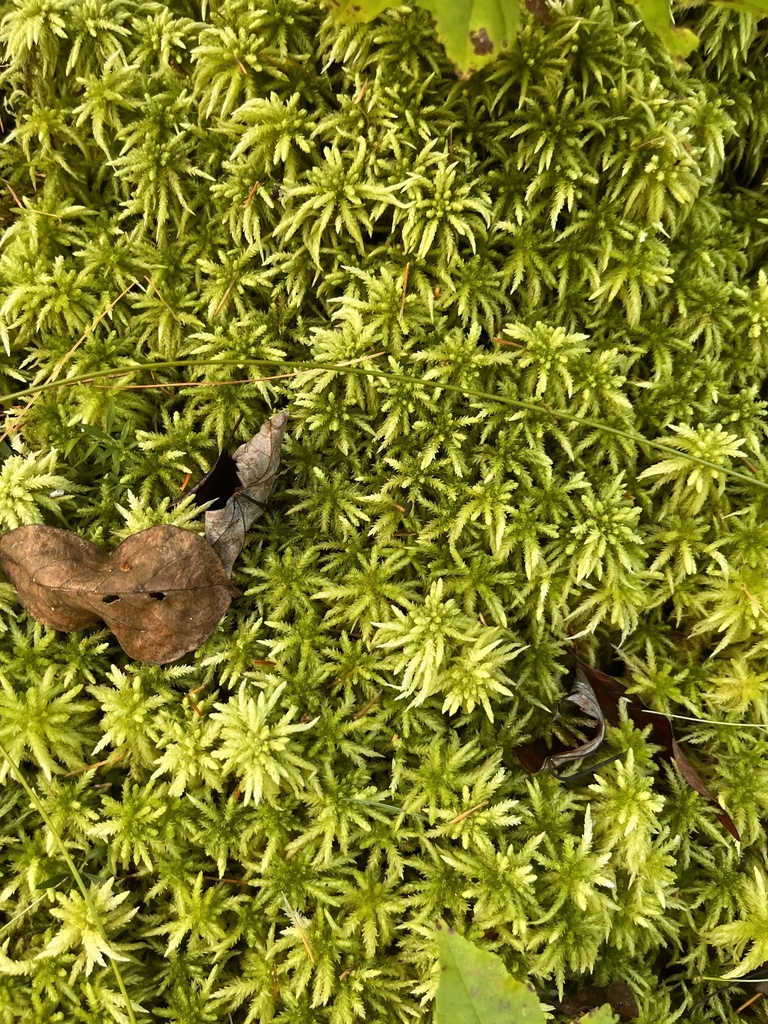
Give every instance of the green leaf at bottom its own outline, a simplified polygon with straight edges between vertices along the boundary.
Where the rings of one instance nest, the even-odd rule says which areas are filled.
[[[528,986],[512,978],[507,972],[501,959],[497,956],[479,948],[443,925],[437,925],[437,934],[441,974],[436,1000],[435,1024],[544,1024],[545,1017],[535,994]]]

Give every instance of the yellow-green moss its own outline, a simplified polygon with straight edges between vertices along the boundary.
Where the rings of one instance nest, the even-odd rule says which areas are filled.
[[[66,355],[62,377],[144,361],[231,358],[242,365],[181,367],[51,390],[37,398],[0,451],[0,529],[43,520],[108,544],[152,521],[189,521],[189,510],[166,510],[188,471],[199,473],[244,410],[243,434],[289,402],[292,419],[276,493],[234,573],[242,595],[210,641],[181,664],[161,669],[131,663],[106,633],[59,635],[32,623],[2,584],[0,737],[34,787],[91,888],[139,1020],[390,1024],[426,1018],[436,979],[435,919],[440,917],[536,982],[541,997],[624,979],[649,1022],[717,1020],[733,994],[691,1008],[711,987],[696,980],[768,961],[764,817],[768,808],[768,742],[742,723],[768,723],[768,503],[765,491],[688,458],[692,455],[765,480],[768,280],[763,272],[768,84],[765,32],[715,7],[686,19],[703,41],[689,65],[676,66],[628,7],[565,5],[551,27],[527,21],[513,52],[464,84],[457,82],[423,14],[396,10],[372,26],[338,29],[315,2],[7,1],[0,4],[4,67],[0,277],[0,376],[5,394],[46,378]],[[4,772],[0,809],[0,1022],[127,1020],[99,939],[54,843],[12,772]],[[564,689],[572,631],[584,657],[610,656],[654,709],[734,723],[730,728],[679,723],[690,756],[743,833],[740,849],[719,827],[713,809],[672,772],[656,772],[649,743],[627,723],[610,731],[605,752],[624,756],[570,788],[549,776],[527,779],[511,752],[524,736],[545,734]],[[343,362],[376,353],[376,367],[430,383],[322,372],[245,384],[251,358]],[[534,413],[475,396],[474,390],[538,405]],[[558,411],[605,423],[617,434],[558,418]],[[131,284],[131,289],[91,331],[95,318]],[[636,443],[638,433],[681,454]]]

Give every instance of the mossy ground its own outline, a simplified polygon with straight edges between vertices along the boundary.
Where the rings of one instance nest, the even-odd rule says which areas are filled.
[[[338,29],[315,2],[138,3],[133,0],[19,0],[0,5],[5,50],[0,264],[3,391],[46,379],[65,357],[61,378],[144,362],[228,358],[233,365],[176,366],[47,390],[18,418],[0,453],[0,527],[48,521],[108,546],[157,521],[200,527],[189,508],[167,510],[188,472],[200,473],[243,410],[242,436],[287,403],[292,415],[277,492],[234,573],[243,595],[197,654],[164,669],[130,662],[106,632],[60,635],[31,622],[2,583],[5,631],[0,641],[0,734],[88,882],[110,942],[105,949],[49,830],[6,764],[2,790],[0,1022],[128,1020],[107,956],[115,953],[138,1020],[327,1022],[423,1020],[436,983],[434,921],[441,917],[536,983],[540,996],[626,980],[647,1022],[720,1020],[751,993],[745,985],[695,1008],[713,988],[697,976],[746,973],[768,961],[765,816],[768,805],[768,742],[757,725],[768,725],[768,543],[765,382],[768,371],[768,281],[763,273],[768,89],[765,32],[732,12],[701,8],[687,15],[703,43],[688,65],[676,66],[623,6],[564,5],[551,27],[527,21],[515,51],[466,83],[457,82],[420,13],[393,12],[370,28]],[[574,784],[524,774],[511,751],[527,736],[546,734],[565,687],[572,633],[583,657],[604,659],[656,710],[725,721],[728,727],[678,723],[688,754],[741,829],[738,846],[675,771],[655,770],[650,743],[628,723],[610,731],[602,753],[623,756]],[[372,355],[389,377],[327,371],[241,383],[281,372],[248,359],[340,362]],[[737,1018],[766,1019],[762,999]],[[638,435],[671,445],[680,455],[636,442]],[[732,468],[733,478],[689,456]],[[558,417],[581,416],[619,432]]]

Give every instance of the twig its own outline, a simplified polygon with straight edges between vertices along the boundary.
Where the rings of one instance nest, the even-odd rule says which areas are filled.
[[[14,190],[10,183],[7,179],[2,178],[1,181],[5,184],[13,199],[16,205],[23,210],[25,208],[23,204]]]
[[[145,275],[144,278],[152,288],[162,303],[168,310],[176,321],[178,321],[178,316],[161,294],[151,278]]]
[[[260,182],[256,181],[252,187],[244,204],[243,203],[243,208],[247,209],[251,204],[257,192],[260,187]]]
[[[463,812],[457,816],[448,823],[450,825],[454,825],[464,820],[477,811],[487,806],[489,802],[488,800],[484,800],[473,807]]]
[[[235,275],[230,282],[225,290],[219,303],[212,315],[213,317],[217,316],[225,304],[237,281],[237,276]]]
[[[765,610],[762,606],[757,600],[750,592],[745,585],[742,585],[742,589],[745,594],[753,605],[764,618],[768,618],[768,615]]]
[[[738,1008],[734,1013],[739,1014],[744,1010],[757,1001],[763,996],[763,992],[759,992],[755,994]]]
[[[409,384],[462,395],[467,398],[531,412],[539,412],[543,406],[542,401],[524,400],[448,382],[432,380],[409,374],[395,373],[378,367],[366,368],[353,365],[381,354],[377,353],[344,364],[244,357],[232,358],[191,358],[139,363],[118,370],[113,368],[75,375],[65,380],[30,386],[15,392],[0,396],[0,407],[12,406],[17,400],[60,386],[66,386],[129,375],[133,373],[192,366],[221,366],[262,365],[296,366],[301,368],[289,373],[260,378],[264,380],[280,379],[318,371],[331,372],[345,372],[361,376],[376,376],[394,383]],[[546,407],[550,416],[622,438],[643,447],[680,458],[756,488],[768,493],[768,480],[759,479],[706,458],[683,451],[670,443],[645,437],[633,431],[615,427],[602,421]]]
[[[241,886],[248,886],[252,883],[248,880],[233,879],[233,878],[204,875],[202,879],[219,883],[224,883]]]
[[[366,715],[369,710],[378,703],[381,698],[381,694],[379,691],[372,699],[368,701],[358,713],[354,715],[353,720],[357,721],[361,718]]]
[[[293,910],[285,896],[283,899],[283,905],[301,939],[310,961],[314,965],[315,959],[304,929],[301,924],[298,913]]]
[[[398,318],[398,322],[402,322],[407,291],[410,267],[410,262],[407,262],[405,266],[403,277],[401,294],[401,298]]]
[[[183,381],[179,382],[155,383],[144,385],[91,385],[95,388],[114,390],[128,390],[161,389],[176,387],[209,387],[266,382],[276,380],[295,378],[305,374],[316,372],[316,367],[284,373],[252,378],[234,379],[219,381]],[[345,367],[372,360],[386,354],[383,350],[338,364],[339,367]],[[131,371],[114,371],[113,376],[122,376]],[[62,381],[62,386],[71,382]]]
[[[70,777],[89,772],[108,765],[114,764],[121,760],[123,755],[122,754],[118,754],[113,757],[108,758],[93,764],[85,765],[80,768],[71,771],[62,776],[65,778]]]
[[[193,699],[191,691],[186,694],[186,696],[192,708],[198,717],[202,719],[204,716],[198,705],[197,705]]]

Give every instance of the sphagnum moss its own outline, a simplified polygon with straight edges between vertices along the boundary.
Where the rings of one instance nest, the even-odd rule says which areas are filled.
[[[690,460],[690,455],[765,479],[768,282],[764,274],[768,124],[767,36],[752,22],[711,6],[688,14],[703,46],[678,67],[624,7],[566,4],[550,28],[529,20],[513,52],[467,83],[456,82],[424,15],[397,10],[368,28],[338,29],[314,1],[137,3],[132,0],[8,0],[0,5],[3,69],[1,372],[6,393],[44,380],[67,354],[64,376],[149,360],[230,358],[243,364],[167,369],[127,390],[119,379],[52,389],[36,399],[0,451],[0,528],[45,520],[107,546],[158,521],[197,526],[189,506],[167,509],[187,473],[199,474],[244,409],[249,427],[289,401],[292,420],[277,490],[234,575],[243,596],[197,655],[163,669],[130,662],[104,632],[58,635],[31,622],[1,583],[0,734],[88,885],[105,931],[97,929],[49,830],[7,764],[2,775],[0,1021],[128,1020],[115,975],[98,960],[114,950],[138,1019],[333,1024],[424,1020],[437,978],[433,921],[440,917],[535,981],[542,995],[620,979],[632,986],[644,1022],[717,1020],[732,994],[692,1007],[709,989],[697,976],[746,972],[768,961],[765,818],[768,801],[768,741],[759,730],[678,723],[689,752],[742,831],[740,848],[720,829],[712,809],[673,773],[655,772],[650,745],[628,722],[610,731],[605,753],[623,756],[571,788],[550,777],[526,778],[510,752],[524,736],[544,734],[564,689],[571,632],[584,658],[613,647],[646,703],[658,710],[729,722],[768,723],[768,503],[763,491]],[[326,371],[241,385],[250,358],[342,363],[376,353],[378,367],[429,381],[430,385]],[[460,393],[463,387],[537,404],[535,412]],[[618,435],[550,415],[563,411],[619,429]],[[663,441],[681,454],[656,452],[624,434]],[[91,331],[92,323],[132,281],[136,284]]]

